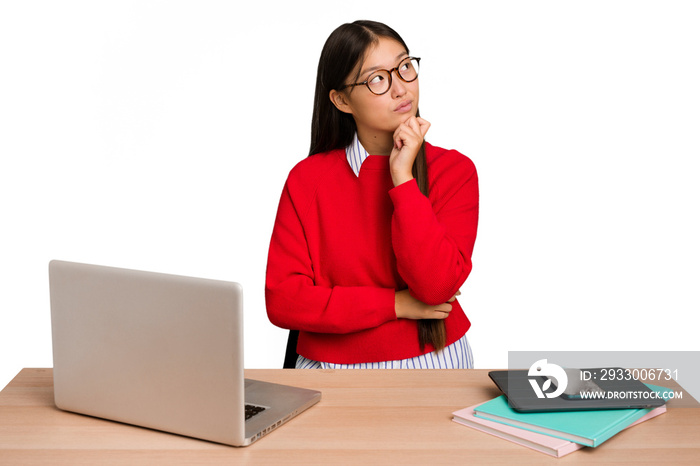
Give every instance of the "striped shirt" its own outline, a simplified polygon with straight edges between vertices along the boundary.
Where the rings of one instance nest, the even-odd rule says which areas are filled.
[[[433,352],[425,354],[412,358],[394,361],[385,361],[369,363],[343,364],[339,364],[315,361],[299,355],[296,364],[296,369],[470,369],[474,368],[472,351],[465,334],[462,338],[440,351]]]
[[[346,156],[347,160],[349,164],[355,175],[359,177],[360,169],[362,164],[369,155],[360,142],[357,133],[355,133],[352,143],[345,148]]]

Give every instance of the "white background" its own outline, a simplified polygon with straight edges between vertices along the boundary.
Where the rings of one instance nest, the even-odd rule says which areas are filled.
[[[246,292],[246,367],[281,368],[286,332],[271,325],[265,314],[264,279],[267,249],[279,196],[288,171],[307,154],[317,60],[326,37],[340,24],[362,18],[384,21],[398,30],[416,55],[422,57],[421,114],[433,124],[427,139],[438,146],[458,149],[474,160],[480,175],[481,214],[473,272],[462,290],[461,302],[473,324],[469,334],[478,368],[507,367],[507,350],[698,350],[700,153],[700,5],[691,1],[612,1],[348,2],[0,1],[0,388],[22,368],[52,366],[47,264],[52,258],[241,282]]]

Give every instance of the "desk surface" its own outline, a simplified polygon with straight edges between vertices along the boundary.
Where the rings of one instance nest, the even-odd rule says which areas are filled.
[[[60,411],[53,404],[52,369],[23,369],[0,394],[0,464],[108,465],[169,464],[322,464],[326,465],[349,464],[513,464],[574,463],[599,464],[643,462],[651,464],[696,464],[700,455],[700,408],[671,408],[663,415],[622,432],[595,449],[585,448],[558,459],[451,422],[451,412],[500,395],[484,370],[461,371],[439,370],[346,370],[246,370],[246,377],[322,390],[323,397],[320,403],[250,447],[236,448]]]

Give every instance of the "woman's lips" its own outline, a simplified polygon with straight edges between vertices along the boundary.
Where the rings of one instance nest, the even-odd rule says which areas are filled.
[[[396,107],[394,111],[400,113],[404,113],[409,112],[412,108],[412,102],[410,101],[406,101],[401,103],[398,107]]]

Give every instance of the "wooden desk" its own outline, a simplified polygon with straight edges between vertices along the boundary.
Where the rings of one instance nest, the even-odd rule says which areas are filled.
[[[406,465],[483,464],[563,464],[574,463],[599,464],[644,462],[651,464],[698,464],[700,456],[700,408],[671,408],[663,415],[622,432],[595,449],[584,449],[558,459],[457,424],[450,420],[453,411],[500,395],[484,370],[462,371],[382,371],[246,370],[247,377],[322,390],[323,397],[320,403],[260,441],[247,448],[235,448],[65,412],[53,407],[52,369],[23,369],[0,394],[0,465],[67,464],[73,465],[240,464]]]

